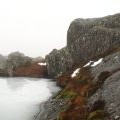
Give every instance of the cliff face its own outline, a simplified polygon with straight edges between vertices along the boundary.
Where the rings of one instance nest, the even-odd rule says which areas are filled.
[[[68,30],[67,39],[67,46],[64,48],[60,50],[54,50],[46,57],[46,61],[48,65],[48,72],[50,76],[57,76],[61,73],[65,73],[72,70],[77,65],[83,65],[89,61],[89,60],[93,60],[100,57],[110,53],[117,49],[120,44],[120,14],[116,14],[116,15],[93,19],[77,19],[72,22]]]

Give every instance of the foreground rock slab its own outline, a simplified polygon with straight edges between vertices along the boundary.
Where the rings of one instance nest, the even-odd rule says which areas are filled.
[[[56,120],[58,115],[59,115],[59,113],[67,107],[68,103],[68,101],[67,100],[59,99],[60,100],[56,99],[51,99],[45,102],[40,105],[40,112],[35,116],[34,120]]]

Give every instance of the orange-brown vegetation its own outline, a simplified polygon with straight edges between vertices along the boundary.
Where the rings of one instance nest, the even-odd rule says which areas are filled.
[[[67,84],[71,82],[72,79],[69,74],[65,74],[67,75],[62,75],[58,78],[57,79],[57,83],[59,86],[64,88]]]
[[[14,76],[21,76],[34,77],[46,77],[47,75],[47,70],[46,66],[41,66],[37,64],[39,63],[31,63],[31,64],[24,66],[19,67],[15,69],[14,68],[13,75]]]
[[[58,80],[60,85],[65,87],[57,97],[58,98],[70,99],[70,102],[68,107],[63,111],[59,114],[58,119],[59,120],[96,120],[93,118],[103,118],[105,116],[104,107],[105,104],[104,101],[99,101],[95,103],[94,104],[94,105],[90,107],[92,108],[88,108],[87,105],[87,100],[90,95],[95,92],[96,88],[96,84],[93,84],[92,81],[93,78],[90,72],[90,68],[89,67],[83,68],[82,68],[79,73],[75,78],[69,78],[69,76],[61,76]],[[103,73],[102,72],[103,76],[102,78],[102,74],[100,77],[99,75],[99,79],[105,80],[103,79],[106,78],[110,75],[108,71],[107,74]]]

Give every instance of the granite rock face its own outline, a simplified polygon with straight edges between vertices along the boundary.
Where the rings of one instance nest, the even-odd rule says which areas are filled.
[[[68,30],[67,37],[67,46],[64,48],[60,50],[54,50],[48,55],[47,55],[46,59],[48,66],[48,72],[50,76],[57,76],[58,74],[67,72],[68,70],[72,70],[74,65],[82,65],[86,63],[90,60],[97,58],[100,56],[103,56],[113,50],[118,48],[119,45],[120,47],[120,14],[116,14],[114,15],[101,18],[85,19],[77,19],[72,22]]]
[[[67,43],[68,49],[69,49],[72,56],[73,59],[74,57],[74,61],[78,63],[84,61],[82,60],[87,61],[93,58],[97,57],[102,54],[103,54],[109,50],[118,46],[119,44],[120,46],[120,25],[119,27],[120,19],[120,14],[116,14],[118,15],[110,16],[106,17],[97,19],[77,19],[72,22],[68,30]]]
[[[58,50],[54,49],[50,54],[46,56],[47,67],[48,71],[48,75],[49,75],[53,77],[57,75],[58,76],[64,73],[68,70],[71,69],[71,68],[73,64],[73,60],[71,58],[71,54],[70,54],[68,49],[67,48],[66,46],[65,48],[60,49],[62,50]]]

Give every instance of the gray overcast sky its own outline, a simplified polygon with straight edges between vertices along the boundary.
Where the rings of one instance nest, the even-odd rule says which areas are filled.
[[[29,56],[43,56],[49,53],[53,48],[57,48],[58,49],[66,45],[66,38],[67,30],[71,21],[74,19],[79,18],[84,18],[99,17],[103,16],[120,12],[120,0],[0,0],[0,53],[6,55],[11,52],[16,51],[20,51]]]

